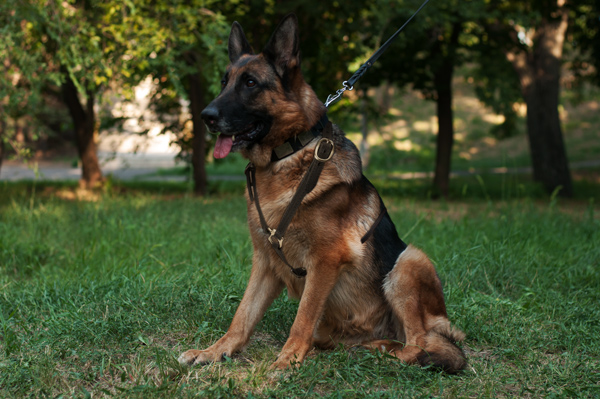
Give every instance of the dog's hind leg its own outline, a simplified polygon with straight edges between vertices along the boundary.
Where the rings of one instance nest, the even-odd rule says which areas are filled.
[[[229,356],[243,349],[247,344],[256,325],[263,316],[266,310],[283,289],[283,284],[260,260],[255,251],[250,279],[242,300],[239,305],[232,322],[226,334],[210,347],[204,350],[189,350],[180,355],[179,362],[189,366],[222,360],[224,356]]]
[[[464,339],[463,333],[451,327],[447,315],[441,284],[433,265],[424,253],[410,245],[399,257],[394,268],[386,277],[384,281],[384,294],[394,313],[398,319],[403,330],[397,335],[404,338],[406,344],[402,348],[398,345],[388,344],[387,350],[401,360],[409,364],[418,363],[422,365],[432,365],[451,373],[460,371],[467,365],[463,352],[454,342]],[[369,345],[374,348],[378,345],[385,347],[385,343],[379,342],[374,342]]]

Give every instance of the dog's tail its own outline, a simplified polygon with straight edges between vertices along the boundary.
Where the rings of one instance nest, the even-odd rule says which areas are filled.
[[[465,333],[448,325],[437,327],[429,331],[426,336],[426,345],[423,351],[418,355],[417,360],[420,365],[425,366],[430,366],[441,369],[448,373],[452,374],[457,373],[465,368],[467,364],[466,358],[464,352],[457,344],[465,339]]]

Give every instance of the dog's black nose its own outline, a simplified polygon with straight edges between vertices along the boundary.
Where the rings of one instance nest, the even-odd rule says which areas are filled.
[[[201,116],[202,118],[208,126],[212,126],[215,125],[219,118],[219,110],[214,106],[210,104],[202,111]]]

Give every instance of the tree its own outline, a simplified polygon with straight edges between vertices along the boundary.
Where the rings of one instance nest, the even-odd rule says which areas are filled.
[[[154,94],[155,103],[169,103],[156,108],[173,111],[180,108],[179,98],[188,100],[193,123],[192,158],[196,193],[204,194],[206,190],[206,174],[204,168],[206,148],[206,134],[200,116],[209,90],[215,95],[225,63],[228,26],[220,15],[209,10],[205,7],[216,2],[198,0],[184,3],[172,0],[154,2],[134,1],[129,2],[90,0],[31,0],[26,3],[10,0],[4,4],[11,37],[19,40],[9,47],[0,45],[11,60],[11,68],[24,84],[12,85],[12,92],[24,97],[25,93],[33,95],[20,103],[32,104],[29,99],[37,98],[42,91],[51,93],[60,98],[70,112],[82,166],[82,187],[95,187],[103,181],[98,161],[95,138],[99,123],[94,106],[110,84],[125,93],[148,75],[152,75],[158,82],[158,89]],[[178,115],[160,114],[161,118],[175,127]],[[22,49],[28,49],[28,59]]]
[[[8,0],[5,4],[6,9],[10,10],[7,17],[10,28],[11,46],[6,51],[13,74],[21,83],[12,87],[13,94],[17,94],[15,98],[24,98],[23,104],[30,110],[43,93],[51,93],[62,101],[68,109],[73,123],[77,147],[82,167],[81,187],[92,188],[102,184],[102,174],[99,165],[94,137],[97,127],[97,122],[94,107],[97,96],[101,94],[101,90],[120,67],[120,62],[118,41],[109,35],[103,24],[102,18],[106,13],[106,7],[114,6],[113,2],[85,1],[34,0],[26,2]],[[15,102],[12,96],[8,104],[14,108]],[[22,57],[25,52],[28,56]]]
[[[478,2],[461,3],[453,1],[429,3],[423,10],[390,47],[387,53],[380,58],[365,78],[369,85],[377,86],[387,81],[400,86],[412,84],[413,88],[422,92],[426,98],[435,101],[438,120],[438,132],[436,140],[436,155],[433,186],[434,196],[448,196],[451,165],[451,158],[454,139],[453,112],[452,103],[453,99],[452,80],[455,68],[467,60],[467,51],[475,42],[475,34],[479,29],[471,22],[482,12],[483,6]],[[418,7],[421,2],[400,2],[385,0],[379,0],[374,4],[372,12],[373,26],[384,27],[393,32],[389,27],[398,27],[411,16]],[[387,38],[380,32],[373,37],[376,44]]]
[[[40,50],[40,43],[29,40],[23,21],[19,17],[18,10],[9,2],[0,4],[0,54],[0,163],[5,156],[8,143],[18,155],[25,157],[28,153],[27,148],[16,141],[16,136],[22,132],[21,127],[26,118],[40,109],[43,102],[42,93],[45,81],[57,81],[58,75],[45,68]]]
[[[226,46],[229,28],[223,17],[207,8],[215,6],[216,1],[195,0],[190,2],[183,2],[172,0],[161,0],[150,4],[144,1],[136,0],[131,3],[131,11],[122,18],[120,10],[112,10],[109,16],[115,36],[120,37],[126,48],[125,53],[135,66],[129,78],[132,84],[150,75],[156,83],[156,89],[152,96],[153,109],[161,121],[166,124],[166,130],[170,130],[182,136],[186,136],[188,121],[180,119],[182,100],[189,103],[192,125],[190,137],[180,137],[179,144],[184,147],[189,146],[191,150],[191,161],[193,170],[194,192],[198,195],[205,195],[207,188],[205,165],[207,149],[207,133],[200,115],[209,97],[219,92],[221,76],[227,62]],[[123,18],[123,23],[118,22]]]
[[[440,62],[433,71],[433,81],[437,108],[438,124],[439,125],[437,138],[436,153],[436,159],[433,184],[434,188],[434,194],[441,194],[448,197],[452,150],[454,139],[454,128],[453,124],[454,118],[452,104],[453,99],[452,82],[454,70],[458,60],[456,55],[459,37],[462,29],[462,22],[454,21],[449,26],[444,36],[444,40],[437,40],[433,48],[434,53],[441,52]],[[446,46],[445,52],[441,47]]]
[[[5,144],[4,135],[5,137],[6,123],[4,119],[0,120],[0,173],[1,171],[2,163],[5,156]]]
[[[10,91],[13,95],[8,96],[10,109],[17,110],[17,102],[25,109],[31,110],[42,95],[52,95],[60,99],[69,111],[72,120],[75,140],[82,166],[81,187],[92,188],[102,184],[103,179],[97,156],[95,137],[100,123],[95,110],[96,104],[111,84],[124,92],[135,85],[146,76],[138,73],[142,65],[148,65],[149,52],[143,53],[149,47],[135,35],[136,28],[132,23],[148,23],[137,18],[137,5],[133,2],[89,0],[31,0],[27,2],[9,0],[3,4],[8,13],[2,15],[7,19],[9,37],[12,44],[0,48],[6,54],[12,75],[20,83],[11,85],[2,81],[3,92]],[[169,38],[154,37],[153,46],[158,47],[160,40]]]
[[[191,140],[194,192],[198,195],[206,195],[207,185],[205,165],[207,149],[207,132],[200,114],[205,107],[208,99],[219,92],[221,76],[227,63],[226,43],[229,31],[229,26],[221,15],[205,8],[210,2],[199,0],[190,3],[180,4],[179,2],[166,0],[163,5],[171,8],[168,20],[163,20],[166,13],[155,13],[156,7],[148,8],[149,16],[160,22],[165,35],[173,39],[153,51],[158,55],[150,65],[152,75],[168,76],[167,84],[172,84],[178,96],[188,100],[193,132]]]
[[[564,42],[569,24],[569,7],[564,0],[526,2],[498,1],[490,2],[490,17],[485,20],[484,25],[487,33],[486,44],[502,52],[513,67],[518,77],[522,96],[527,106],[527,128],[533,171],[534,180],[541,182],[549,193],[559,189],[559,195],[572,196],[573,192],[571,176],[558,112],[560,80]]]

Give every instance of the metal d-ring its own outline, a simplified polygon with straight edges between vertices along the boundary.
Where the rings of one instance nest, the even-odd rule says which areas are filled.
[[[314,156],[317,161],[321,162],[325,162],[331,159],[334,154],[335,150],[334,143],[331,139],[327,138],[321,138],[318,142],[315,148]],[[331,147],[331,148],[330,152],[326,158],[323,158],[319,156],[319,151],[320,147],[323,142],[324,142],[328,143]]]
[[[275,235],[277,231],[276,229],[268,228],[270,235],[268,238],[269,241],[272,245],[277,242],[279,246],[279,248],[282,248],[283,238],[280,239],[275,236]],[[273,239],[277,240],[274,243]]]

